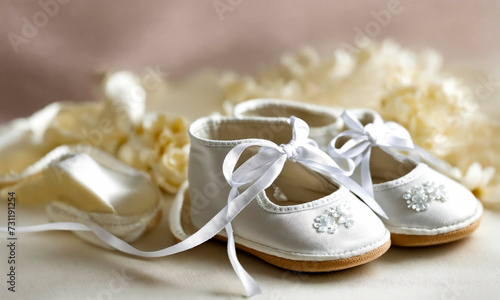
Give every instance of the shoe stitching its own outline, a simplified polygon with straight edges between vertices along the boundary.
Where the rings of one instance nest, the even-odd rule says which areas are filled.
[[[273,107],[278,107],[299,109],[305,111],[312,112],[319,115],[326,116],[332,116],[337,119],[339,117],[330,110],[325,110],[320,106],[310,104],[306,103],[295,103],[294,101],[266,99],[266,101],[262,101],[250,103],[246,103],[245,108],[247,110],[243,110],[243,114],[250,109],[259,109]],[[270,118],[268,117],[262,117],[265,118]]]
[[[435,231],[440,229],[444,229],[452,227],[469,222],[469,221],[474,220],[474,218],[478,217],[477,215],[480,209],[480,205],[477,205],[477,206],[472,215],[466,219],[457,221],[457,222],[450,224],[445,226],[432,228],[414,227],[397,226],[387,225],[388,226],[392,228],[398,229],[402,229],[413,230],[413,229],[423,231],[430,232]],[[480,214],[479,217],[481,216]]]
[[[262,194],[258,194],[256,198],[261,207],[265,210],[272,213],[281,214],[291,213],[299,211],[305,211],[314,209],[325,205],[334,203],[340,200],[345,197],[349,194],[346,188],[343,188],[334,193],[317,200],[302,204],[290,206],[279,206],[273,203],[270,203],[264,200]]]
[[[400,178],[390,181],[384,183],[376,184],[373,185],[373,190],[376,191],[383,191],[396,188],[410,183],[415,180],[424,175],[424,174],[428,167],[426,164],[420,163],[418,167],[408,174]]]
[[[199,131],[209,128],[213,128],[217,121],[212,121],[209,123],[197,125],[195,129],[190,130],[191,136],[195,139],[196,143],[202,145],[210,147],[232,147],[238,144],[248,142],[259,139],[257,138],[251,138],[236,140],[216,140],[199,138],[197,135],[199,135]],[[289,126],[285,118],[281,118],[281,122],[277,121],[270,122],[265,119],[260,120],[238,119],[231,119],[231,124],[241,124],[264,125],[278,125]],[[228,122],[220,122],[217,124],[230,123]]]

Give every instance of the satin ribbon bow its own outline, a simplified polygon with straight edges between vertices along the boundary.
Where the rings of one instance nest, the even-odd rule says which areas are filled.
[[[370,169],[370,160],[372,148],[377,146],[385,150],[393,149],[410,151],[414,149],[414,144],[408,131],[396,122],[388,122],[384,123],[378,120],[363,126],[359,120],[350,112],[346,110],[342,113],[341,117],[346,125],[349,129],[336,136],[330,143],[327,151],[330,156],[334,158],[351,158],[357,167],[361,163],[361,184],[371,197],[374,197],[372,181]],[[339,140],[345,138],[349,139],[339,148],[337,147]]]
[[[422,160],[434,167],[438,169],[451,168],[447,163],[433,156],[418,146],[414,144],[409,133],[404,127],[397,123],[393,122],[384,122],[377,120],[364,126],[361,123],[352,113],[346,110],[342,113],[341,117],[349,129],[339,134],[330,142],[327,152],[333,158],[351,158],[357,167],[361,163],[361,184],[371,197],[374,197],[370,166],[371,151],[373,147],[379,147],[386,151],[398,150],[407,151],[412,158],[418,161]],[[349,139],[338,149],[339,140],[344,138]]]
[[[225,228],[228,238],[228,256],[235,271],[244,286],[248,296],[252,296],[260,293],[260,287],[252,277],[246,272],[237,259],[232,227],[230,222],[261,192],[270,186],[281,172],[287,160],[299,163],[310,169],[335,179],[356,194],[370,207],[381,216],[387,218],[382,209],[366,191],[349,177],[355,168],[354,162],[349,158],[339,157],[334,159],[319,149],[312,140],[308,139],[309,129],[308,125],[300,119],[291,116],[290,121],[293,131],[293,138],[289,143],[278,145],[268,140],[256,139],[246,140],[229,151],[223,162],[223,173],[231,187],[226,206],[206,224],[191,236],[179,243],[161,250],[151,252],[138,250],[119,238],[111,234],[94,222],[90,221],[86,224],[70,222],[60,222],[22,227],[18,227],[17,231],[28,232],[36,232],[54,230],[93,231],[99,239],[121,252],[143,257],[162,257],[185,251],[203,243],[217,234]],[[238,160],[246,149],[254,146],[260,147],[256,153],[235,170]],[[7,231],[6,227],[0,227],[0,231]]]

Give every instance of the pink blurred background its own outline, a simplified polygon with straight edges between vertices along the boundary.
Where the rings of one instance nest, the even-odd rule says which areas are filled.
[[[487,69],[500,64],[500,1],[483,0],[413,1],[409,0],[345,1],[322,0],[318,1],[253,0],[165,1],[82,1],[72,0],[11,1],[1,0],[0,5],[0,102],[0,121],[28,115],[53,101],[92,99],[98,71],[128,69],[141,72],[148,66],[158,66],[172,80],[179,79],[201,68],[233,69],[239,72],[253,72],[258,65],[271,62],[284,52],[290,52],[305,44],[314,46],[324,53],[336,48],[342,43],[353,44],[357,28],[363,30],[381,10],[388,10],[391,5],[397,7],[398,13],[392,14],[387,26],[372,37],[376,40],[391,38],[416,50],[430,46],[443,53],[447,64],[465,64]],[[23,36],[26,21],[36,26],[35,33],[29,31]]]

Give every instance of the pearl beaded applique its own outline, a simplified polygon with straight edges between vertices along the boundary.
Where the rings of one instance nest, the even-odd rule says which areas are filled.
[[[436,200],[443,202],[448,201],[447,196],[444,185],[438,185],[433,182],[427,182],[419,186],[414,187],[404,193],[402,197],[407,203],[407,207],[416,211],[419,212],[427,210],[431,206],[431,201]]]
[[[348,213],[350,209],[346,204],[342,203],[335,206],[330,207],[321,215],[317,216],[314,220],[313,226],[318,233],[322,233],[326,232],[330,234],[335,234],[339,226],[343,225],[345,228],[349,228],[353,226],[355,222],[352,215]]]

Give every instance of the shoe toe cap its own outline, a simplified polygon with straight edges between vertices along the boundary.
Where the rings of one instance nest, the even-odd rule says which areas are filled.
[[[423,175],[409,182],[397,187],[383,191],[376,192],[376,197],[379,201],[389,217],[386,224],[392,233],[413,234],[439,234],[453,231],[464,227],[476,220],[480,217],[482,210],[481,204],[469,190],[455,181],[429,168]]]

